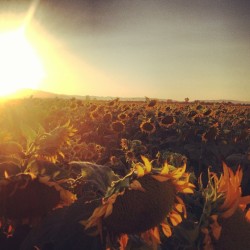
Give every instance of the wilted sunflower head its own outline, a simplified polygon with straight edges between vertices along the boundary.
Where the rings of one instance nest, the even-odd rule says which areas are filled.
[[[119,98],[117,98],[113,100],[108,102],[109,107],[110,106],[114,106],[114,105],[119,103]]]
[[[105,218],[104,222],[109,232],[116,235],[124,234],[130,234],[141,233],[148,230],[153,227],[160,224],[164,219],[168,213],[172,210],[174,204],[176,191],[175,187],[171,181],[160,182],[150,175],[145,175],[137,180],[140,184],[142,188],[138,190],[130,189],[126,190],[124,194],[118,197],[113,205],[113,209],[111,215]]]
[[[172,125],[175,121],[174,117],[171,115],[167,115],[163,117],[160,121],[160,125],[164,127],[168,127]]]
[[[204,114],[202,115],[206,116],[210,115],[212,112],[212,110],[211,109],[208,109],[202,113]]]
[[[95,104],[91,104],[91,106],[89,108],[90,111],[92,112],[96,110],[97,109],[97,105]]]
[[[49,176],[43,177],[36,177],[32,174],[19,174],[10,177],[6,176],[5,178],[0,178],[0,217],[4,217],[13,220],[23,220],[28,218],[30,219],[43,217],[45,215],[49,212],[56,208],[69,205],[73,203],[75,199],[75,195],[68,191],[62,188],[60,185],[53,181],[51,181]]]
[[[130,173],[123,178],[115,181],[107,191],[106,195],[103,199],[102,205],[94,210],[92,215],[84,224],[86,229],[95,226],[105,225],[110,236],[120,236],[126,234],[141,234],[151,232],[158,232],[158,226],[161,226],[164,234],[168,237],[172,235],[171,228],[182,222],[182,217],[186,217],[185,205],[180,197],[178,197],[178,193],[192,193],[194,185],[189,182],[189,175],[185,173],[186,165],[179,168],[170,167],[166,164],[160,169],[153,169],[151,163],[147,158],[142,156],[143,163],[136,163],[133,167]]]
[[[105,113],[103,117],[103,121],[104,123],[108,123],[111,122],[112,118],[112,113],[108,112],[106,113]]]
[[[119,121],[115,121],[113,122],[112,122],[111,126],[113,131],[119,133],[120,133],[124,130],[124,126],[125,127],[123,122]]]
[[[98,119],[100,116],[99,112],[96,110],[94,112],[93,110],[90,114],[90,117],[94,120]]]
[[[155,124],[153,122],[147,121],[145,121],[141,123],[140,126],[141,131],[145,133],[150,134],[154,133],[156,130]]]
[[[127,119],[127,115],[124,111],[122,114],[121,112],[118,116],[119,119],[122,120],[126,120]]]
[[[125,157],[128,162],[135,161],[136,158],[134,152],[130,150],[129,150],[125,153]]]
[[[151,99],[153,100],[149,100],[147,106],[148,108],[152,108],[153,107],[157,104],[157,100],[155,99]]]
[[[219,133],[219,129],[215,126],[211,126],[207,131],[208,132],[203,133],[202,138],[202,140],[206,142],[208,141],[215,140]]]

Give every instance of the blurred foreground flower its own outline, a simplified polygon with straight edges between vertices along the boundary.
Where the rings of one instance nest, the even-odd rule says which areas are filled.
[[[238,168],[235,173],[223,162],[223,173],[219,178],[215,173],[208,171],[208,184],[204,189],[201,178],[200,176],[199,180],[200,190],[201,190],[204,201],[203,213],[200,219],[199,223],[201,226],[201,231],[205,234],[204,243],[204,249],[213,249],[212,246],[214,241],[219,240],[222,231],[222,227],[219,221],[225,220],[233,216],[236,211],[241,207],[245,208],[250,202],[250,196],[241,197],[241,187],[240,187],[243,174],[242,169]]]
[[[102,200],[102,205],[95,209],[91,217],[86,221],[82,221],[82,224],[85,225],[85,229],[95,226],[97,226],[99,233],[102,234],[102,224],[107,228],[110,240],[120,236],[120,242],[126,242],[126,234],[137,234],[155,249],[160,242],[160,230],[167,237],[172,236],[172,228],[176,226],[187,216],[184,201],[177,195],[180,193],[193,193],[194,185],[189,182],[189,175],[186,171],[186,164],[179,168],[166,164],[160,169],[153,168],[150,161],[146,157],[142,156],[143,163],[135,163],[129,174],[123,178],[113,182],[111,188],[107,190],[106,196]]]

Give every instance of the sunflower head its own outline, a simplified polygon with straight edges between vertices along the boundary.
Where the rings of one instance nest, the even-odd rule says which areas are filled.
[[[173,208],[175,199],[176,189],[171,181],[167,181],[161,182],[154,178],[154,176],[149,175],[145,175],[142,177],[138,178],[139,185],[141,185],[142,189],[130,189],[126,190],[124,194],[117,197],[116,201],[113,205],[113,209],[111,215],[105,218],[104,222],[109,231],[116,235],[124,234],[130,234],[141,233],[150,229],[160,224]]]
[[[157,100],[155,99],[151,99],[153,100],[148,100],[147,107],[150,108],[155,107],[157,103]]]
[[[163,117],[162,117],[160,121],[160,125],[163,127],[168,127],[172,125],[175,121],[174,117],[171,115],[167,115]]]
[[[131,170],[131,172],[121,179],[112,183],[111,187],[107,191],[106,195],[103,199],[103,203],[100,207],[96,208],[91,217],[84,224],[87,228],[104,224],[111,236],[120,236],[126,234],[141,234],[142,238],[147,237],[150,233],[159,234],[158,226],[162,228],[163,233],[168,237],[172,235],[171,228],[177,225],[182,221],[182,217],[186,217],[186,213],[185,206],[182,200],[177,193],[192,193],[194,185],[189,182],[189,174],[185,173],[186,165],[179,168],[171,167],[167,163],[160,169],[154,169],[148,158],[142,156],[143,163],[136,163]]]
[[[23,220],[28,218],[31,219],[43,217],[45,215],[49,212],[56,208],[69,205],[73,203],[75,199],[75,195],[61,187],[60,185],[53,181],[50,181],[50,176],[42,177],[36,177],[32,174],[20,174],[9,177],[7,176],[0,179],[0,217],[7,218],[11,220]]]
[[[112,113],[108,112],[104,114],[103,118],[103,122],[106,123],[110,123],[112,120]]]
[[[125,126],[123,122],[119,121],[116,121],[112,122],[111,126],[113,131],[117,133],[120,133],[124,131]]]
[[[96,110],[95,110],[90,113],[90,117],[94,120],[98,120],[96,119],[100,118],[100,115],[98,111]]]
[[[147,121],[145,121],[141,123],[140,126],[141,131],[147,134],[151,134],[155,132],[156,130],[155,124],[153,122]]]
[[[135,161],[136,157],[133,151],[129,150],[127,151],[126,152],[125,157],[128,162],[130,162]]]
[[[127,119],[127,115],[124,111],[122,114],[121,112],[118,116],[119,120],[122,120],[123,121]]]

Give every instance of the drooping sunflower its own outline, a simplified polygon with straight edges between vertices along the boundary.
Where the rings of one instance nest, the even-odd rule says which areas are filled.
[[[22,173],[16,175],[8,176],[7,172],[5,177],[0,179],[0,228],[1,226],[1,222],[7,221],[14,227],[15,225],[22,224],[34,225],[50,212],[58,208],[71,205],[76,199],[75,195],[61,186],[56,182],[52,180],[50,176],[36,176],[31,173],[26,174]],[[61,183],[65,182],[61,179]]]
[[[112,121],[111,127],[114,132],[119,133],[123,132],[125,127],[124,123],[120,121],[114,121],[113,123]]]
[[[180,193],[193,193],[194,185],[189,182],[189,174],[185,172],[186,165],[176,168],[165,163],[161,169],[156,169],[152,167],[151,163],[147,158],[142,156],[143,163],[136,163],[128,174],[123,178],[112,183],[111,187],[107,191],[106,195],[102,200],[102,205],[95,209],[91,217],[86,221],[82,222],[86,229],[96,226],[100,229],[102,224],[105,227],[111,240],[120,236],[120,243],[125,244],[128,234],[137,234],[148,243],[156,247],[160,242],[160,231],[162,231],[166,237],[170,237],[172,233],[172,228],[177,225],[187,216],[185,206],[183,200],[177,195]]]
[[[175,118],[171,115],[167,115],[163,117],[162,117],[160,121],[160,126],[168,128],[169,127],[175,122]]]
[[[127,161],[127,162],[131,162],[132,160],[132,162],[136,160],[136,157],[133,151],[129,150],[127,151],[126,152],[125,157]]]
[[[119,119],[123,121],[125,121],[127,119],[127,115],[124,111],[122,114],[121,112],[118,116]]]
[[[106,112],[103,117],[103,122],[106,123],[110,123],[112,120],[112,116],[113,118],[112,113],[108,112]]]
[[[140,126],[141,131],[145,133],[150,134],[154,133],[156,131],[156,127],[154,123],[150,121],[145,121],[141,123]]]
[[[158,101],[155,99],[150,100],[150,98],[147,102],[147,108],[152,108],[156,106]]]

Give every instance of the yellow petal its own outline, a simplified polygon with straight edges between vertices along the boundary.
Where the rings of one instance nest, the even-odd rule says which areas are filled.
[[[152,168],[152,166],[150,162],[147,157],[143,156],[141,156],[142,159],[144,163],[145,167],[145,173],[150,173]]]
[[[179,204],[175,204],[175,208],[177,211],[181,213],[182,211],[183,213],[183,205]]]
[[[176,213],[173,211],[170,215],[170,220],[173,226],[175,226],[179,224],[182,220],[182,218],[180,214]]]
[[[159,175],[152,175],[152,177],[160,182],[164,182],[170,179],[168,178],[170,177]]]
[[[190,188],[184,188],[182,191],[182,193],[186,193],[193,194],[194,192],[194,190]]]
[[[165,162],[160,174],[163,175],[167,175],[169,172],[169,167],[167,162]]]
[[[140,177],[144,176],[144,171],[143,167],[139,164],[137,164],[136,163],[135,168],[137,172],[137,176]]]
[[[179,180],[175,183],[180,186],[186,184],[186,181],[180,180]]]
[[[141,183],[137,180],[135,180],[130,184],[129,188],[133,190],[137,190],[145,192],[146,190],[142,187]]]
[[[162,230],[164,234],[166,237],[170,237],[172,234],[172,232],[170,226],[164,223],[162,223],[161,226],[162,226]]]
[[[181,205],[185,206],[184,202],[183,202],[182,198],[181,198],[178,196],[175,197],[176,199]]]
[[[159,231],[157,227],[154,227],[151,232],[152,237],[153,239],[153,243],[158,244],[160,244],[160,236]]]
[[[182,167],[178,168],[173,171],[172,172],[171,174],[174,179],[178,179],[182,177],[185,172],[186,168],[186,164],[185,163]]]
[[[7,171],[5,170],[4,172],[4,176],[7,180],[9,177],[9,175]]]

